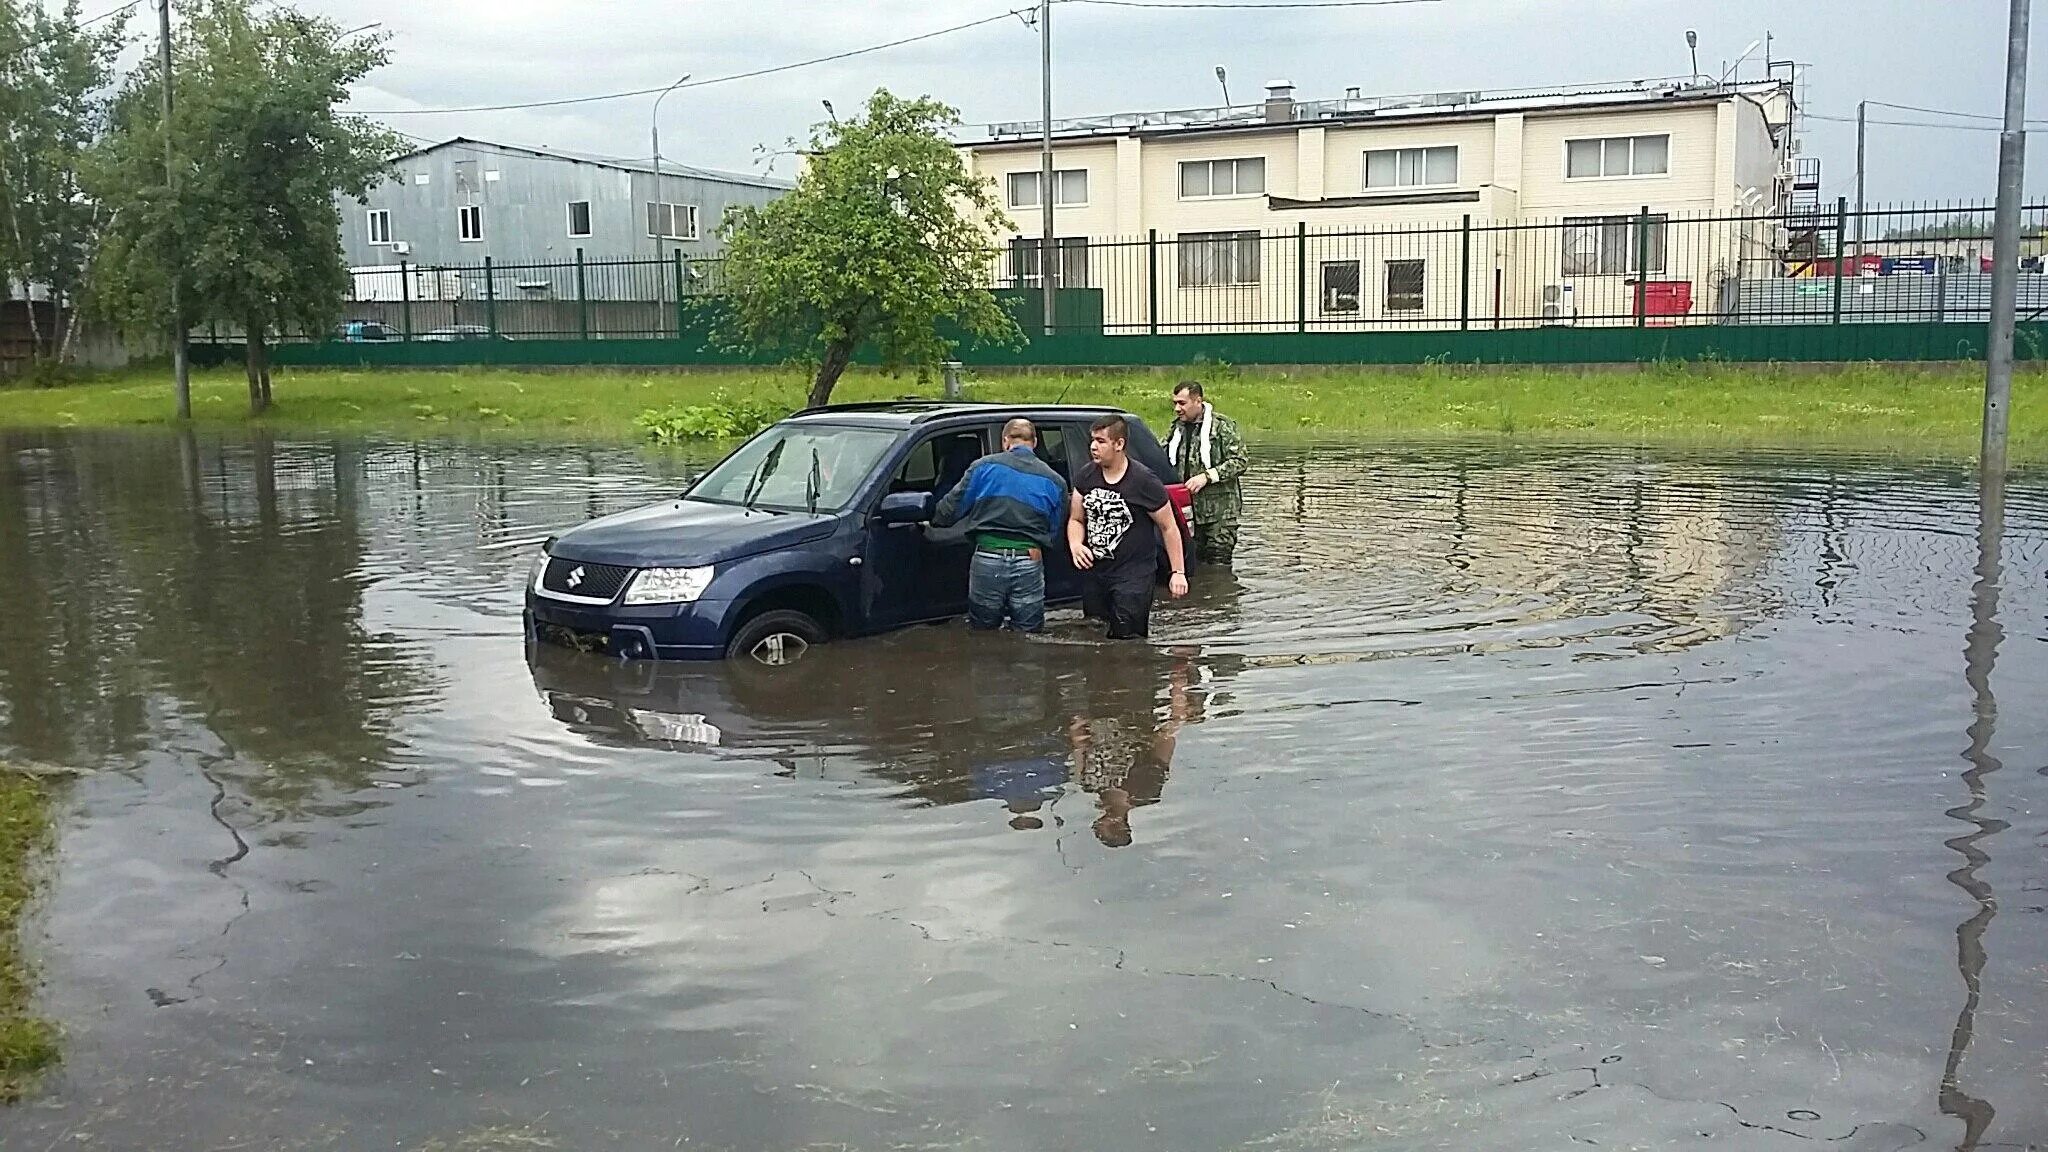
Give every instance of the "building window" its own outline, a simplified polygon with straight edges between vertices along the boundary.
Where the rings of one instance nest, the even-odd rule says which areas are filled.
[[[1420,312],[1424,307],[1425,260],[1390,260],[1385,263],[1385,312]]]
[[[1411,187],[1454,186],[1458,183],[1459,150],[1455,145],[1438,147],[1374,150],[1365,152],[1364,187],[1369,190]]]
[[[1087,170],[1083,169],[1055,170],[1054,177],[1055,207],[1085,206],[1088,201]],[[1007,184],[1008,207],[1019,209],[1040,207],[1039,187],[1041,171],[1009,173]]]
[[[1567,140],[1567,177],[1575,179],[1632,176],[1663,175],[1669,172],[1670,137],[1666,134]]]
[[[698,209],[696,205],[648,202],[646,206],[648,235],[670,239],[693,241],[698,238]]]
[[[481,241],[483,237],[482,206],[478,205],[468,205],[458,208],[459,240],[465,242]]]
[[[368,243],[372,245],[391,245],[393,241],[390,210],[369,210],[366,214],[366,226]]]
[[[1260,240],[1257,231],[1183,233],[1178,236],[1178,264],[1179,282],[1182,287],[1210,287],[1258,284],[1260,277]]]
[[[1261,157],[1182,162],[1180,168],[1180,195],[1182,199],[1260,194],[1265,191],[1265,159]]]
[[[1325,261],[1321,267],[1322,311],[1325,315],[1357,315],[1360,311],[1361,266],[1357,260]]]
[[[1089,241],[1083,237],[1058,237],[1055,242],[1059,252],[1058,280],[1055,287],[1072,288],[1089,286]],[[1041,240],[1034,237],[1015,237],[1009,242],[1010,278],[1014,286],[1039,287],[1042,252]]]
[[[591,221],[591,206],[588,200],[567,202],[567,235],[572,238],[586,238],[592,236]]]
[[[1637,224],[1639,219],[1647,219],[1648,272],[1661,275],[1666,269],[1666,225],[1668,217],[1660,214],[1647,217],[1619,216],[1568,218],[1564,221],[1562,271],[1565,276],[1633,274],[1637,271]]]

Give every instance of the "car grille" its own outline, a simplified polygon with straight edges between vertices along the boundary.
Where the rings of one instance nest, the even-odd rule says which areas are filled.
[[[612,565],[551,558],[544,571],[541,582],[542,590],[567,596],[608,601],[614,599],[634,573],[636,569]]]

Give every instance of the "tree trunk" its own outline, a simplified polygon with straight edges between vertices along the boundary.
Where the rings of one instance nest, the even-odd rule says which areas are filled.
[[[828,404],[837,381],[849,365],[854,345],[850,339],[843,339],[830,343],[820,364],[807,400],[807,407],[820,407]]]
[[[245,332],[245,370],[249,391],[251,415],[261,415],[268,405],[268,360],[264,329],[260,322],[252,320],[247,326]]]

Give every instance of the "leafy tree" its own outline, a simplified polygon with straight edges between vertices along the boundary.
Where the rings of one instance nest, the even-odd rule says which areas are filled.
[[[82,284],[102,209],[83,194],[79,177],[80,160],[105,127],[114,57],[121,44],[121,19],[82,29],[79,0],[53,12],[30,0],[0,0],[0,189],[5,189],[4,216],[0,216],[0,284],[39,284],[49,289],[57,323],[46,332],[35,308],[28,311],[35,360],[45,363],[64,361],[76,332],[76,298]]]
[[[253,0],[199,0],[173,42],[175,187],[166,186],[158,67],[153,60],[137,69],[117,100],[112,127],[92,166],[93,186],[114,211],[94,265],[96,295],[110,314],[132,329],[161,330],[170,325],[170,284],[179,276],[185,328],[214,321],[244,331],[252,413],[271,403],[268,340],[272,333],[324,330],[337,321],[350,283],[340,241],[339,194],[361,200],[403,147],[396,135],[337,110],[352,83],[386,62],[385,37],[346,37],[336,23],[275,6],[257,14]]]
[[[970,174],[945,133],[959,123],[957,110],[929,98],[903,99],[878,89],[860,116],[813,126],[804,169],[792,192],[764,206],[739,208],[728,216],[723,276],[728,310],[719,323],[722,336],[747,348],[785,355],[814,372],[808,403],[824,405],[859,345],[871,344],[887,368],[932,368],[949,355],[955,345],[946,328],[983,340],[1016,342],[1022,333],[986,286],[996,229],[1007,224],[994,197],[992,180]]]

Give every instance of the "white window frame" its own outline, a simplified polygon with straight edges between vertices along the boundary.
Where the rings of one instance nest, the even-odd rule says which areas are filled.
[[[458,241],[464,243],[481,242],[484,238],[484,231],[482,205],[478,204],[458,206]],[[476,222],[474,228],[469,227],[472,219]]]
[[[699,240],[699,205],[658,201],[647,201],[642,203],[648,218],[646,222],[647,234],[650,238],[658,237],[665,240],[689,242]],[[654,216],[657,208],[665,209],[668,217],[668,229],[657,234]],[[675,225],[675,219],[678,212],[686,212],[689,225],[687,232],[678,230]]]
[[[1058,273],[1056,288],[1089,288],[1090,239],[1084,237],[1060,236],[1055,238]],[[1041,278],[1036,266],[1042,262],[1043,245],[1040,238],[1019,236],[1011,239],[1007,249],[1009,280],[1012,286],[1035,288],[1041,286]]]
[[[1613,136],[1579,137],[1566,138],[1563,147],[1563,167],[1564,179],[1575,182],[1594,181],[1665,179],[1671,175],[1671,132],[1649,132]],[[1661,138],[1665,141],[1665,163],[1662,172],[1636,172],[1634,162],[1635,142],[1639,140]],[[1573,144],[1598,143],[1602,150],[1602,174],[1575,176],[1571,174],[1571,151]],[[1605,175],[1605,159],[1608,146],[1617,141],[1627,141],[1630,149],[1630,171],[1623,174]]]
[[[1181,200],[1221,200],[1257,198],[1266,196],[1266,174],[1267,158],[1262,155],[1245,156],[1181,161],[1176,168],[1176,195]],[[1231,165],[1233,191],[1219,194],[1214,192],[1190,194],[1186,191],[1186,173],[1191,167],[1202,166],[1209,169],[1209,185],[1213,188],[1214,168],[1219,165]],[[1261,174],[1259,190],[1251,192],[1236,191],[1238,166],[1254,162],[1259,165]]]
[[[1361,188],[1368,192],[1393,192],[1397,191],[1454,188],[1460,186],[1462,175],[1462,147],[1456,143],[1367,149],[1361,155]],[[1396,158],[1396,183],[1374,186],[1370,181],[1371,157],[1384,153],[1393,153]],[[1431,182],[1426,179],[1429,152],[1447,150],[1452,154],[1452,179],[1447,182]],[[1400,153],[1419,153],[1423,180],[1416,183],[1400,183],[1399,176]]]
[[[1194,290],[1255,288],[1261,283],[1263,270],[1262,235],[1255,229],[1227,229],[1216,231],[1196,231],[1181,233],[1175,237],[1176,284],[1181,288]],[[1228,258],[1230,270],[1240,278],[1211,280],[1204,278],[1191,282],[1188,274],[1191,245],[1227,245],[1234,248]],[[1245,262],[1241,255],[1248,250],[1250,254],[1250,278],[1241,277]]]
[[[1604,276],[1638,277],[1635,227],[1640,215],[1607,214],[1602,216],[1565,217],[1560,238],[1563,247],[1559,266],[1561,276],[1577,279]],[[1669,213],[1652,213],[1648,217],[1651,263],[1648,276],[1669,277]],[[1575,233],[1594,237],[1591,270],[1573,270],[1570,243]],[[1623,239],[1619,260],[1609,259],[1615,248],[1608,241],[1618,231]]]
[[[594,231],[594,219],[591,208],[592,202],[586,199],[567,201],[565,205],[565,224],[568,238],[590,238]],[[584,215],[585,231],[577,232],[575,225],[575,207],[580,204],[584,207]]]
[[[1054,208],[1083,208],[1089,205],[1088,193],[1089,172],[1087,168],[1054,169]],[[1043,170],[1031,170],[1007,173],[1005,180],[1005,201],[1010,209],[1039,209],[1043,204],[1037,193]],[[1081,177],[1083,195],[1078,200],[1066,198],[1066,179],[1069,175]],[[1033,198],[1025,202],[1017,198],[1019,177],[1028,179]]]
[[[365,214],[366,234],[370,246],[394,246],[396,241],[391,222],[391,211],[387,209],[368,209]],[[381,240],[377,225],[381,217],[383,227]]]

